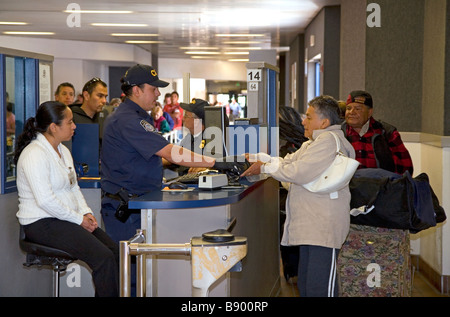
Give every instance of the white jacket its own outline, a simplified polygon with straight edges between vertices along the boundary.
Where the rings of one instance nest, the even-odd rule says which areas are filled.
[[[19,199],[19,210],[16,214],[19,220],[20,224],[25,225],[30,224],[40,219],[52,217],[78,224],[82,223],[84,214],[88,213],[92,213],[85,200],[78,185],[74,168],[73,161],[70,151],[62,143],[58,147],[61,157],[56,152],[43,134],[38,133],[36,138],[22,151],[17,164],[17,176],[16,180]]]
[[[302,185],[311,182],[330,166],[336,156],[336,140],[328,131],[333,131],[340,139],[342,152],[351,158],[355,158],[355,152],[352,146],[345,138],[338,124],[323,130],[316,130],[313,134],[313,139],[304,143],[298,151],[283,158],[271,158],[271,161],[263,166],[261,171],[268,174],[279,181],[290,183],[286,205],[286,219],[281,245],[313,245],[340,249],[349,231],[350,219],[350,192],[348,186],[339,191],[337,199],[332,199],[329,194],[321,194],[309,192]]]

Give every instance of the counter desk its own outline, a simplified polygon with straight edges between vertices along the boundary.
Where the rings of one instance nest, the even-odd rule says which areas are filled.
[[[203,233],[219,229],[226,229],[231,219],[236,218],[236,224],[232,231],[235,236],[247,237],[248,253],[242,261],[242,271],[228,273],[211,286],[209,295],[215,297],[277,296],[280,287],[279,250],[279,183],[271,178],[255,183],[245,183],[243,187],[233,189],[203,190],[196,188],[192,191],[180,192],[151,192],[129,201],[129,207],[133,209],[141,209],[141,229],[145,229],[147,234],[147,243],[189,243],[192,237],[200,237]],[[190,297],[192,284],[190,257],[179,255],[175,256],[153,256],[147,258],[147,283],[146,288],[147,296],[177,296]]]

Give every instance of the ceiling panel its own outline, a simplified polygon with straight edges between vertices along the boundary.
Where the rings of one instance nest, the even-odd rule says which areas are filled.
[[[301,33],[323,6],[340,4],[340,0],[227,0],[205,0],[201,1],[183,0],[150,1],[136,0],[116,0],[76,1],[81,10],[108,10],[113,11],[126,10],[132,13],[85,13],[77,14],[64,12],[70,2],[55,0],[20,0],[12,1],[0,0],[0,22],[26,22],[28,25],[0,25],[0,34],[9,31],[26,31],[55,32],[51,35],[39,35],[43,37],[58,39],[121,43],[128,41],[158,41],[152,44],[135,44],[161,57],[178,58],[191,58],[182,47],[197,47],[196,51],[205,51],[211,53],[196,55],[216,59],[247,58],[242,52],[249,52],[246,47],[257,49],[274,49],[283,50],[288,47],[297,34]],[[106,23],[139,24],[144,26],[93,26],[92,23]],[[216,34],[258,34],[258,37],[217,37]],[[112,33],[130,33],[135,35],[123,36],[111,36]],[[157,34],[157,36],[139,36],[135,34]],[[79,27],[69,24],[79,21]]]

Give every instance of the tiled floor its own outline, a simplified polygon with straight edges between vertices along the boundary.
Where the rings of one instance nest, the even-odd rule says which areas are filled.
[[[414,275],[413,285],[412,292],[412,297],[449,297],[449,295],[440,294],[440,292],[431,285],[428,281],[421,273],[416,271]],[[296,283],[296,278],[292,278],[287,282],[281,273],[281,289],[279,297],[298,297],[299,295],[298,289]]]

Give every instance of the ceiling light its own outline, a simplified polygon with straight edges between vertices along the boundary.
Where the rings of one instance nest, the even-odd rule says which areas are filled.
[[[96,14],[129,14],[134,13],[133,11],[129,11],[119,10],[116,11],[112,10],[66,10],[62,12],[69,13],[77,13]]]
[[[145,24],[141,24],[125,23],[124,23],[91,23],[92,26],[98,26],[113,27],[117,26],[118,27],[145,27],[149,25]]]
[[[261,50],[261,47],[227,47],[223,49],[230,50]]]
[[[31,32],[25,31],[27,32],[17,31],[4,31],[3,34],[14,35],[53,35],[56,33],[52,32]]]
[[[156,37],[160,35],[158,34],[153,34],[135,33],[112,33],[109,35],[113,36],[122,37],[120,36],[127,37],[140,37],[138,36],[147,37]]]
[[[249,52],[224,52],[225,55],[249,55]]]
[[[221,53],[217,52],[210,52],[194,51],[188,51],[186,52],[185,53],[185,54],[198,55],[218,55]]]
[[[125,43],[130,44],[154,44],[165,43],[162,41],[154,41],[138,40],[127,40],[129,41],[125,41]]]
[[[0,25],[26,25],[29,23],[23,22],[12,22],[0,21]]]
[[[191,56],[192,59],[209,59],[213,57],[210,56]]]
[[[219,48],[215,47],[179,47],[180,49],[193,50],[216,50]]]
[[[259,44],[262,42],[258,41],[225,41],[221,43],[225,44]]]
[[[249,62],[249,59],[228,59],[229,62]]]
[[[217,34],[214,36],[219,37],[262,37],[266,35],[262,34]]]

